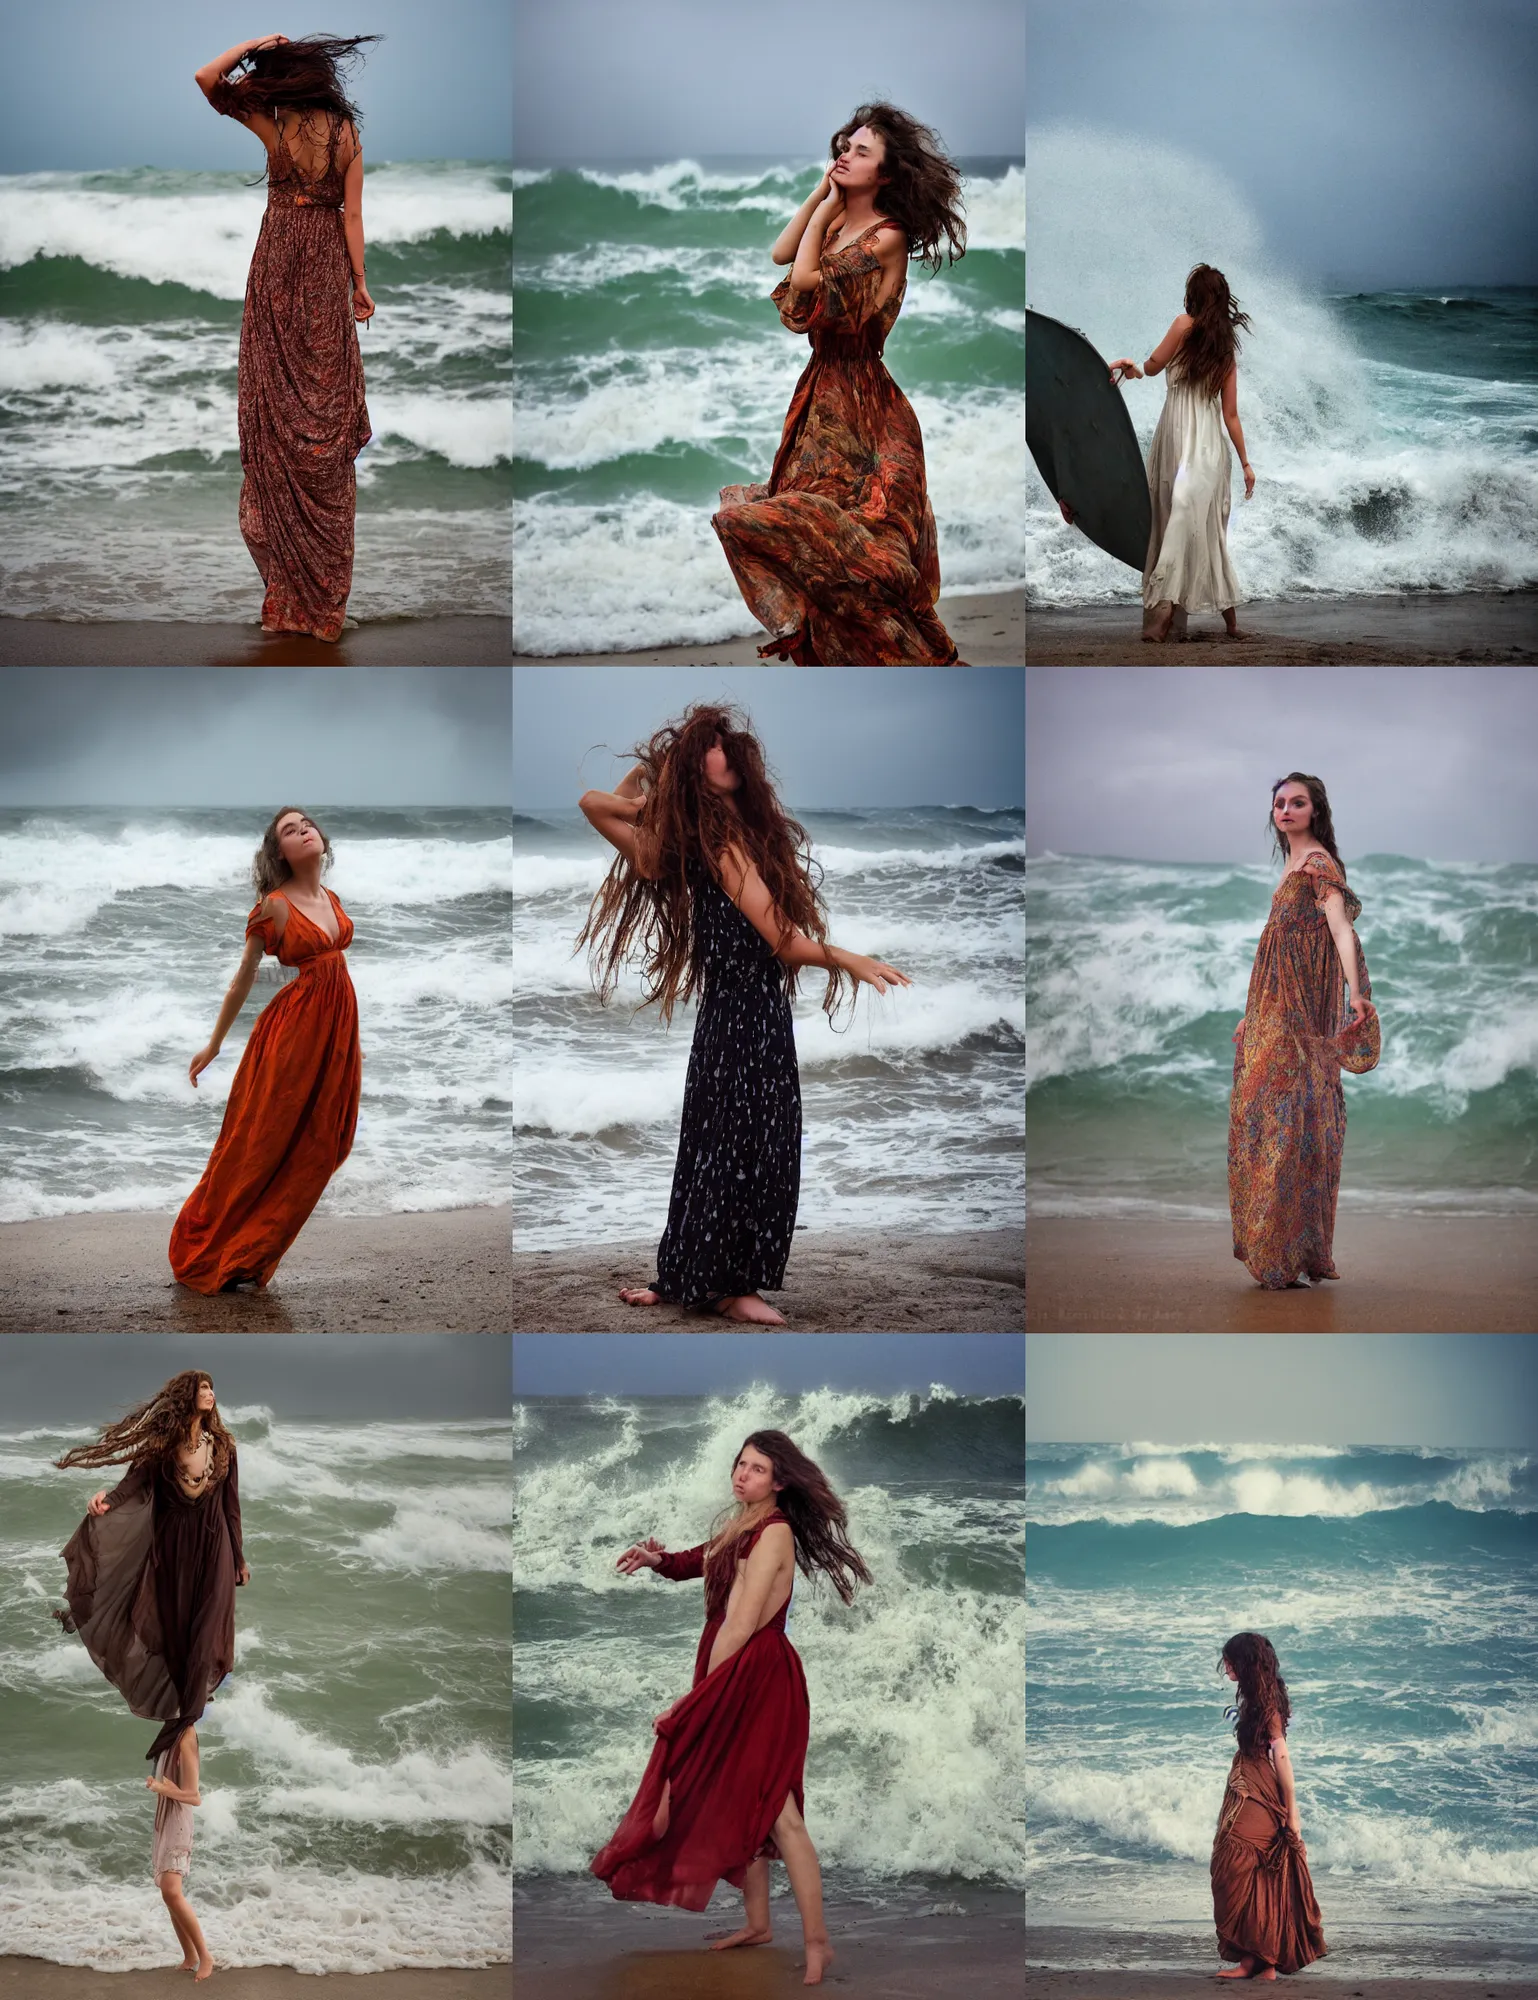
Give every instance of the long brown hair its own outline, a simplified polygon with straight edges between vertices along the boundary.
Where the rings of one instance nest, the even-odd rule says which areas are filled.
[[[856,1581],[869,1585],[874,1578],[847,1538],[847,1512],[822,1471],[780,1430],[765,1430],[751,1434],[740,1449],[754,1448],[770,1460],[779,1490],[774,1497],[774,1508],[784,1515],[791,1528],[797,1565],[805,1576],[827,1575],[844,1604],[852,1602]],[[740,1507],[734,1509],[713,1529],[706,1557],[707,1565],[728,1555],[743,1531]]]
[[[1178,377],[1210,395],[1218,395],[1239,352],[1238,327],[1251,328],[1249,316],[1240,310],[1223,273],[1204,262],[1193,267],[1186,282],[1185,309],[1195,322],[1184,338],[1177,357]]]
[[[211,1377],[202,1371],[186,1370],[172,1377],[155,1395],[113,1423],[104,1426],[96,1443],[74,1447],[53,1463],[60,1469],[79,1467],[97,1468],[119,1463],[160,1462],[172,1456],[187,1441],[197,1409],[197,1395],[202,1384],[212,1385]],[[227,1471],[235,1444],[222,1422],[216,1406],[202,1415],[202,1427],[212,1442],[212,1482],[222,1478]]]
[[[364,45],[384,39],[378,35],[343,37],[319,35],[251,51],[227,78],[243,109],[273,116],[279,107],[321,111],[337,122],[361,126],[360,112],[343,87],[342,71],[357,59]]]
[[[292,871],[279,846],[277,830],[280,823],[289,813],[299,813],[319,834],[323,843],[322,874],[330,867],[334,858],[330,843],[324,831],[309,813],[298,807],[290,805],[280,809],[268,824],[252,863],[251,880],[258,898],[262,899],[292,877]]]
[[[1236,1707],[1224,1712],[1234,1719],[1239,1748],[1245,1755],[1265,1746],[1260,1740],[1264,1725],[1270,1720],[1285,1733],[1292,1713],[1286,1683],[1282,1678],[1275,1649],[1267,1636],[1245,1631],[1230,1638],[1223,1647],[1218,1668],[1226,1660],[1236,1673],[1239,1697]]]
[[[885,149],[875,201],[879,212],[904,229],[909,256],[915,256],[936,273],[941,265],[941,239],[948,241],[947,262],[952,263],[965,254],[967,233],[963,210],[960,173],[946,153],[940,135],[899,108],[882,100],[860,105],[829,141],[835,161],[850,135],[864,125],[883,139]]]
[[[820,943],[827,942],[826,910],[820,892],[821,868],[810,855],[810,835],[781,806],[766,769],[763,751],[749,721],[731,706],[697,702],[688,708],[679,722],[666,724],[632,753],[643,770],[643,802],[635,828],[654,875],[642,876],[624,854],[617,855],[591,905],[575,947],[589,946],[598,998],[606,1004],[615,989],[621,964],[641,960],[645,987],[643,1005],[657,1004],[664,1023],[699,990],[702,968],[696,953],[693,913],[694,884],[702,870],[714,880],[726,846],[736,844],[756,867],[786,928],[781,943],[796,929]],[[716,791],[704,778],[704,756],[717,738],[740,785],[729,795]],[[823,1008],[832,1017],[849,978],[830,959]],[[796,992],[796,968],[785,966],[786,993]]]

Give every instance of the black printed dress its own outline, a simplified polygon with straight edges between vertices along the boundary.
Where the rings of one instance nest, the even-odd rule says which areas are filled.
[[[792,1239],[799,1192],[801,1101],[785,969],[752,923],[703,869],[690,876],[696,962],[702,965],[702,987],[687,1077],[668,1220],[658,1250],[655,1290],[666,1299],[689,1306],[781,1287]]]

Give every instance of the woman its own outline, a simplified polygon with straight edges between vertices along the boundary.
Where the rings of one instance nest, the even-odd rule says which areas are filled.
[[[1221,611],[1230,640],[1250,638],[1237,624],[1238,586],[1226,547],[1230,479],[1225,427],[1239,455],[1247,500],[1254,491],[1255,473],[1247,458],[1237,402],[1239,327],[1251,324],[1231,295],[1224,273],[1200,263],[1188,275],[1184,308],[1144,366],[1151,376],[1168,369],[1166,400],[1150,448],[1148,468],[1152,523],[1143,580],[1143,640],[1153,642],[1185,637],[1188,612]],[[1143,371],[1126,357],[1110,364],[1112,382],[1141,378]]]
[[[352,1146],[362,1081],[356,1000],[343,955],[352,941],[353,925],[334,893],[321,886],[321,871],[332,860],[331,844],[311,816],[292,806],[273,816],[254,859],[252,877],[258,901],[247,920],[245,950],[208,1044],[188,1065],[191,1083],[214,1061],[251,988],[264,953],[298,973],[262,1011],[251,1033],[230,1091],[218,1140],[202,1177],[181,1210],[170,1239],[170,1263],[179,1281],[206,1296],[247,1283],[265,1286]]]
[[[796,386],[768,483],[724,488],[714,526],[749,608],[774,636],[759,655],[806,665],[963,665],[935,610],[940,581],[935,525],[927,494],[922,439],[914,413],[881,362],[882,349],[901,308],[910,254],[938,271],[942,237],[952,262],[966,251],[959,175],[932,131],[888,103],[863,104],[832,140],[832,164],[774,244],[772,261],[793,269],[772,295],[787,329],[809,337],[813,355]]]
[[[704,1577],[707,1619],[697,1650],[692,1688],[652,1724],[657,1738],[642,1784],[613,1837],[591,1864],[616,1897],[704,1910],[719,1878],[744,1891],[744,1927],[712,1938],[715,1950],[770,1943],[769,1860],[784,1859],[803,1928],[807,1985],[819,1984],[833,1957],[824,1926],[818,1858],[803,1821],[803,1771],[809,1731],[809,1708],[802,1666],[784,1631],[795,1571],[826,1574],[846,1606],[871,1573],[847,1539],[847,1513],[818,1467],[782,1432],[769,1430],[748,1437],[731,1472],[735,1509],[701,1546],[669,1556],[654,1537],[629,1548],[615,1565],[626,1576],[646,1567],[673,1581]]]
[[[578,803],[586,818],[618,851],[576,942],[590,945],[601,1002],[612,995],[620,964],[634,953],[645,960],[646,994],[669,1022],[676,1002],[700,994],[669,1213],[651,1286],[620,1291],[626,1304],[646,1307],[667,1300],[750,1323],[785,1324],[760,1294],[782,1287],[799,1193],[801,1106],[790,1002],[802,966],[827,968],[824,1008],[832,1017],[845,983],[868,983],[879,993],[912,983],[891,965],[831,946],[806,831],[785,813],[766,775],[763,751],[749,724],[728,708],[698,703],[636,750],[639,761],[614,794],[589,790]]]
[[[152,1853],[152,1872],[184,1954],[182,1969],[193,1972],[196,1981],[210,1977],[215,1964],[183,1886],[190,1866],[194,1827],[191,1810],[201,1805],[199,1744],[195,1727],[189,1727],[176,1743],[162,1753],[145,1787],[157,1794]]]
[[[195,73],[213,109],[248,126],[268,150],[268,203],[252,262],[243,312],[239,360],[240,529],[266,586],[261,629],[302,633],[335,643],[343,628],[353,566],[356,457],[371,435],[355,321],[370,320],[376,308],[366,288],[362,212],[363,166],[357,107],[345,96],[338,71],[373,37],[318,37],[296,42],[274,35],[238,44]]]
[[[1332,1248],[1346,1116],[1341,1069],[1361,1073],[1376,1066],[1382,1046],[1364,958],[1353,928],[1362,904],[1346,883],[1324,783],[1316,776],[1295,772],[1273,786],[1272,829],[1284,871],[1257,949],[1244,1016],[1234,1031],[1235,1055],[1228,1155],[1234,1254],[1268,1290],[1337,1277]]]
[[[145,1755],[154,1763],[181,1741],[234,1664],[234,1588],[251,1580],[243,1555],[235,1444],[219,1417],[211,1378],[198,1370],[175,1375],[154,1397],[103,1429],[97,1442],[72,1449],[55,1462],[60,1469],[128,1463],[130,1470],[113,1490],[95,1493],[82,1523],[64,1550],[68,1612],[55,1612],[66,1631],[78,1633],[96,1666],[120,1692],[134,1715],[164,1724]]]
[[[1237,1705],[1225,1713],[1235,1721],[1238,1748],[1230,1770],[1211,1857],[1211,1877],[1219,1957],[1239,1964],[1218,1978],[1274,1980],[1278,1970],[1289,1975],[1326,1954],[1321,1917],[1308,1868],[1286,1735],[1292,1709],[1274,1648],[1264,1635],[1246,1632],[1233,1636],[1223,1648],[1219,1667],[1239,1689]]]

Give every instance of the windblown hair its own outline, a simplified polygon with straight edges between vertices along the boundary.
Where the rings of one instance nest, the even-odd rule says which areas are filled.
[[[329,868],[334,858],[329,840],[313,817],[297,806],[285,806],[274,815],[263,835],[261,844],[254,856],[251,873],[252,883],[259,900],[291,878],[292,871],[279,846],[277,829],[284,817],[292,813],[301,813],[321,836],[323,847],[322,872]]]
[[[1213,396],[1218,396],[1240,349],[1236,328],[1250,329],[1251,322],[1231,294],[1224,273],[1205,263],[1196,265],[1187,277],[1184,307],[1195,323],[1184,338],[1175,363],[1179,378]]]
[[[1247,1754],[1264,1749],[1271,1738],[1265,1726],[1272,1721],[1285,1733],[1292,1713],[1286,1683],[1282,1678],[1276,1653],[1267,1636],[1247,1631],[1230,1638],[1223,1646],[1218,1667],[1226,1660],[1236,1673],[1239,1696],[1236,1707],[1224,1712],[1234,1719],[1240,1752]]]
[[[576,945],[591,951],[595,987],[603,1004],[613,995],[621,965],[634,958],[643,964],[644,1005],[657,1004],[663,1021],[670,1021],[676,1004],[694,997],[702,978],[694,925],[694,891],[703,871],[715,879],[724,849],[733,844],[757,867],[783,923],[826,945],[827,912],[820,893],[821,867],[811,858],[809,834],[783,809],[767,774],[763,751],[747,719],[730,706],[693,704],[678,723],[668,723],[632,752],[643,770],[643,801],[635,832],[652,874],[644,877],[624,854],[616,857],[590,906]],[[704,778],[704,756],[717,737],[740,784],[732,794],[717,792]],[[830,959],[823,1007],[832,1019],[849,978]],[[784,967],[786,994],[796,992],[796,968]]]
[[[938,134],[888,102],[878,101],[860,105],[829,142],[834,160],[851,134],[864,125],[883,139],[885,149],[876,198],[877,209],[905,231],[909,256],[916,256],[935,273],[940,269],[942,237],[948,244],[946,261],[951,264],[965,254],[967,237],[960,173],[945,151]]]
[[[342,37],[318,35],[249,52],[227,79],[243,109],[273,116],[280,107],[322,112],[337,121],[362,126],[359,110],[343,89],[342,71],[357,59],[363,45],[384,39],[377,35]]]
[[[120,1463],[158,1463],[172,1456],[187,1440],[197,1413],[196,1400],[200,1386],[212,1379],[201,1371],[189,1370],[175,1375],[152,1397],[115,1422],[103,1427],[98,1442],[73,1448],[53,1463],[62,1470],[77,1467],[95,1468]],[[213,1449],[210,1484],[220,1480],[227,1471],[235,1446],[216,1408],[203,1414],[202,1428],[211,1438]]]
[[[781,1490],[774,1496],[774,1505],[786,1518],[792,1531],[797,1566],[809,1580],[819,1573],[827,1575],[844,1604],[852,1602],[856,1581],[869,1585],[874,1578],[847,1538],[847,1513],[822,1471],[780,1430],[767,1430],[750,1434],[741,1449],[752,1448],[771,1460],[774,1478]],[[707,1565],[729,1559],[743,1529],[741,1508],[734,1508],[714,1525],[706,1556]]]

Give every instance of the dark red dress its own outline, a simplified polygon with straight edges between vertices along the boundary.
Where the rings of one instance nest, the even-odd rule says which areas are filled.
[[[707,1621],[697,1651],[693,1687],[660,1725],[642,1784],[613,1837],[591,1864],[593,1873],[608,1882],[615,1899],[650,1901],[703,1912],[721,1878],[740,1889],[755,1857],[779,1858],[770,1833],[789,1796],[803,1809],[803,1775],[809,1728],[809,1706],[802,1664],[784,1633],[788,1603],[711,1675],[707,1664],[726,1609],[738,1561],[746,1559],[765,1527],[786,1517],[771,1513],[705,1570],[705,1545],[663,1558],[657,1573],[673,1581],[705,1576]],[[657,1840],[652,1832],[666,1785],[670,1787],[667,1831]]]

